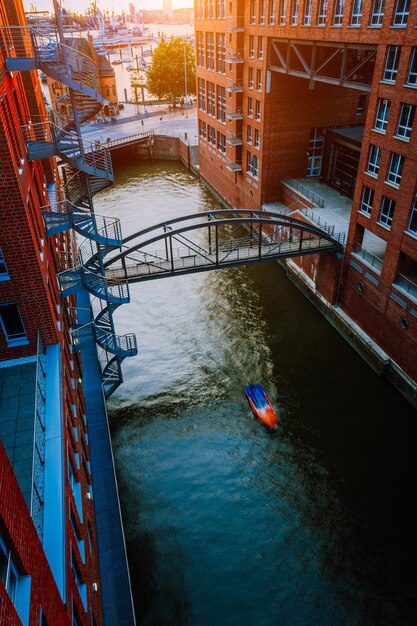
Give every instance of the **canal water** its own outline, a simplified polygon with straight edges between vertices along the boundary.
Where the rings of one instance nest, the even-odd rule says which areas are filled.
[[[404,625],[417,623],[416,452],[417,419],[414,411],[391,386],[376,376],[288,280],[282,268],[271,263],[153,281],[131,286],[132,302],[116,311],[117,331],[137,333],[139,357],[123,362],[125,382],[108,402],[135,606],[140,626],[229,626]],[[181,165],[170,163],[120,163],[116,163],[116,184],[95,198],[96,211],[121,218],[125,235],[172,217],[219,207],[218,201]],[[255,420],[245,401],[243,389],[248,382],[262,382],[280,413],[279,430],[272,434]]]

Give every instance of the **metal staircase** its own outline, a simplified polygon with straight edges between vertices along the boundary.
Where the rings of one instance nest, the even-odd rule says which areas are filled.
[[[104,258],[109,252],[121,247],[123,242],[119,219],[95,215],[92,199],[94,195],[112,183],[114,179],[110,153],[103,145],[84,140],[80,133],[80,125],[95,116],[108,101],[101,95],[98,68],[94,60],[79,49],[84,44],[71,41],[71,46],[66,43],[62,33],[44,34],[40,29],[26,28],[2,28],[0,32],[0,45],[4,54],[8,71],[21,71],[37,69],[68,88],[68,93],[57,99],[52,115],[28,124],[23,129],[27,145],[28,160],[42,159],[54,155],[58,156],[63,167],[65,199],[45,208],[44,217],[47,235],[52,235],[72,228],[85,239],[79,248],[78,262],[60,272],[58,276],[62,298],[85,289],[92,295],[91,322],[79,325],[76,316],[71,329],[74,351],[80,350],[85,341],[94,340],[101,349],[102,380],[105,396],[109,397],[122,382],[121,364],[124,358],[138,354],[135,334],[116,335],[112,316],[117,307],[130,301],[128,281],[108,280],[105,275]]]

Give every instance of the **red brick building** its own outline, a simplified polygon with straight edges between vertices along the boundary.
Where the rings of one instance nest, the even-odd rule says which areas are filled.
[[[33,134],[48,137],[45,107],[36,66],[41,60],[34,55],[34,44],[20,0],[8,0],[0,4],[0,371],[0,624],[49,625],[69,624],[79,626],[118,623],[134,623],[124,543],[121,554],[110,545],[113,535],[122,534],[114,469],[108,475],[94,458],[91,420],[99,418],[107,430],[107,418],[98,364],[98,398],[93,407],[85,392],[92,367],[85,364],[71,337],[79,296],[74,293],[64,294],[57,276],[76,253],[73,234],[67,225],[58,232],[48,232],[44,222],[45,211],[67,223],[68,179],[74,196],[75,183],[89,184],[75,169],[58,167],[51,142],[36,143],[39,157],[30,154],[30,139]],[[65,44],[56,43],[48,50],[49,68],[56,76],[60,63],[51,64]],[[120,585],[116,592],[124,606],[120,614],[113,585],[108,576],[109,563],[115,568]],[[93,488],[94,466],[106,486],[102,490]],[[106,519],[100,518],[100,501],[107,499]],[[93,342],[92,363],[98,357]],[[16,72],[11,69],[10,62],[15,62]],[[107,465],[113,467],[110,453]],[[98,521],[103,529],[100,537]]]
[[[361,342],[377,342],[382,368],[388,367],[417,381],[417,211],[416,188],[417,135],[415,113],[417,102],[417,6],[408,0],[271,0],[231,1],[198,0],[195,9],[200,174],[231,207],[289,209],[308,220],[346,231],[345,258],[307,258],[297,262],[301,275],[292,261],[288,268],[307,284],[314,297],[327,300],[344,324],[357,324]],[[344,226],[337,219],[343,212]]]

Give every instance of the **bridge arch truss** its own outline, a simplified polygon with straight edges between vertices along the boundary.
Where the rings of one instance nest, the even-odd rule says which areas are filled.
[[[110,279],[126,279],[130,283],[227,267],[261,262],[270,260],[339,251],[343,250],[344,234],[334,234],[334,227],[320,228],[290,215],[261,211],[226,209],[193,214],[163,222],[135,233],[124,239],[124,244],[118,251],[108,255],[105,264],[106,277]]]

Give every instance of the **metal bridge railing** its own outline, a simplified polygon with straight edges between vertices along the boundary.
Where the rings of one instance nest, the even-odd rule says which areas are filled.
[[[307,187],[298,181],[294,179],[288,178],[281,181],[288,186],[293,188],[301,193],[306,197],[310,199],[315,206],[323,208],[326,201],[318,194],[317,194]]]

